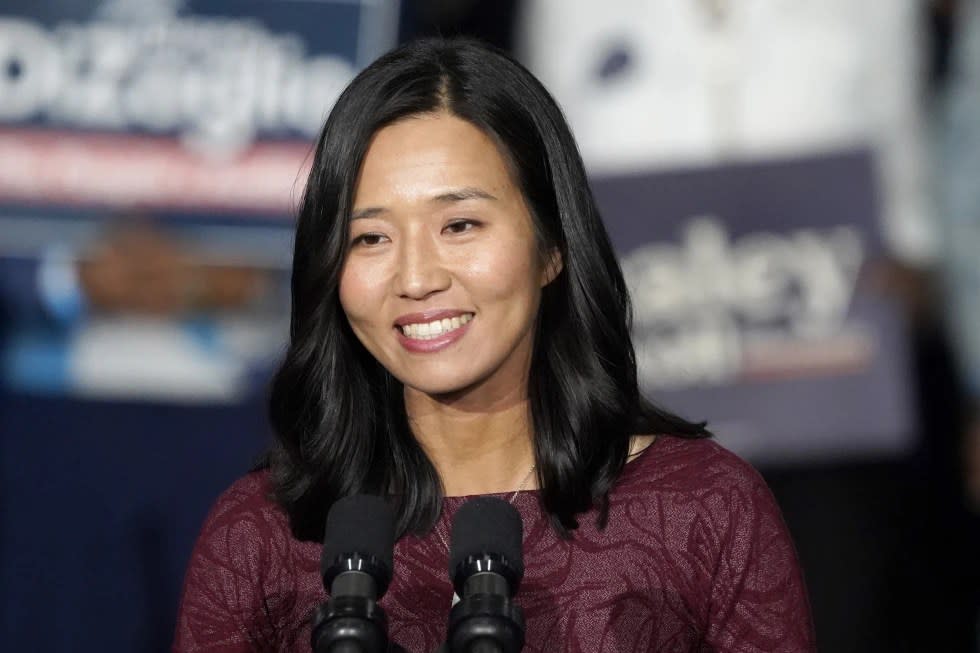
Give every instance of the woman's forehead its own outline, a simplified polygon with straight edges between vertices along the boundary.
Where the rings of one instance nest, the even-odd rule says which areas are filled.
[[[404,119],[380,129],[371,140],[359,176],[355,196],[355,212],[364,204],[379,201],[428,201],[434,197],[463,190],[475,197],[482,193],[496,198],[516,192],[508,166],[494,140],[472,123],[447,113],[425,114]]]

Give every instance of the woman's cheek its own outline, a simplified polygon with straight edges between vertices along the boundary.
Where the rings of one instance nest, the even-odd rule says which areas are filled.
[[[342,307],[350,319],[355,319],[363,313],[365,303],[369,300],[368,296],[371,290],[370,284],[365,282],[363,275],[356,264],[348,264],[342,273],[339,288],[339,296]]]

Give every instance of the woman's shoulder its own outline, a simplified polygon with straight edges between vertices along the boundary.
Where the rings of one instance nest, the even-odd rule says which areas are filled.
[[[210,522],[226,523],[230,521],[234,521],[249,515],[261,515],[266,518],[272,516],[279,510],[271,497],[272,491],[270,475],[268,469],[261,469],[247,473],[240,477],[219,495],[212,507],[208,518]]]
[[[720,444],[712,437],[687,437],[660,434],[648,437],[649,443],[627,467],[627,472],[638,479],[672,481],[676,482],[687,478],[695,481],[693,485],[703,485],[697,480],[727,483],[754,483],[760,479],[758,472],[747,462]],[[690,479],[694,474],[707,476],[702,479]]]
[[[731,510],[737,505],[743,507],[756,507],[762,510],[773,510],[775,506],[765,481],[753,466],[711,438],[689,438],[667,435],[658,435],[649,446],[627,465],[617,489],[621,494],[638,498],[643,497],[659,501],[668,496],[681,497],[685,500],[694,500],[693,505],[718,508],[724,506]]]
[[[201,529],[196,548],[198,553],[206,552],[215,557],[232,559],[238,551],[259,546],[279,543],[284,545],[291,537],[286,515],[272,499],[272,488],[268,470],[257,470],[244,475],[231,484],[214,502]]]
[[[315,546],[305,547],[292,538],[287,517],[271,498],[271,485],[268,471],[256,471],[241,477],[218,497],[203,524],[186,571],[178,618],[174,650],[280,650],[279,639],[283,633],[297,631],[290,626],[303,621],[293,614],[297,601],[297,578],[301,577],[315,580],[318,556]],[[316,590],[320,587],[312,581],[303,586]]]
[[[705,644],[713,650],[814,650],[812,628],[804,583],[795,548],[775,499],[760,474],[748,463],[713,440],[660,436],[629,465],[611,498],[615,512],[623,534],[655,554],[657,560],[668,560],[681,587],[696,588],[692,603],[703,599]]]

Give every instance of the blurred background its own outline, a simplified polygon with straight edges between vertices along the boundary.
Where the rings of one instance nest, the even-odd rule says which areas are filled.
[[[401,0],[4,0],[0,5],[0,635],[6,650],[166,651],[169,647],[184,567],[203,517],[217,494],[248,468],[269,441],[264,393],[288,331],[288,280],[293,216],[318,128],[340,90],[362,66],[397,43],[421,35],[473,34],[514,54],[551,89],[571,122],[634,296],[636,342],[644,391],[657,401],[693,419],[708,419],[720,442],[752,461],[769,481],[795,539],[807,578],[821,651],[980,651],[980,3],[976,0]]]

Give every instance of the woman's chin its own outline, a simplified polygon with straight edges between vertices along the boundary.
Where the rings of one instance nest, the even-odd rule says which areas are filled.
[[[425,383],[405,383],[405,388],[415,393],[422,394],[441,400],[445,400],[454,398],[464,394],[472,387],[472,383],[445,381],[436,382],[430,381]]]
[[[407,392],[426,395],[441,402],[453,400],[463,396],[474,390],[479,385],[478,380],[470,375],[464,376],[454,376],[419,378],[408,378],[401,380]]]

